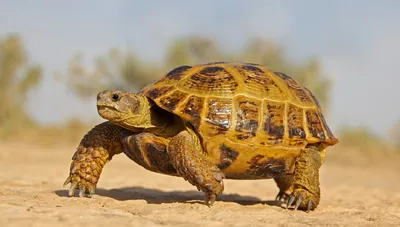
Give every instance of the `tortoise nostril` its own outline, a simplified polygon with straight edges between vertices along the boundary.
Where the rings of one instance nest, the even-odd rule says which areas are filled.
[[[103,92],[99,92],[97,96],[97,101],[99,101],[104,93],[104,90]]]
[[[99,92],[97,96],[97,101],[98,101],[107,97],[109,97],[110,93],[110,91],[106,90]]]

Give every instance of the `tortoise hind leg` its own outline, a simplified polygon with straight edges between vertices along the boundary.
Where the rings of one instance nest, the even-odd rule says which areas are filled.
[[[200,142],[195,134],[191,131],[182,131],[171,140],[168,149],[173,164],[179,175],[205,193],[205,203],[210,206],[215,202],[217,196],[223,192],[224,188],[223,181],[224,175],[216,165],[205,154],[201,149]]]
[[[289,197],[287,203],[287,207],[289,207],[293,204],[295,205],[295,209],[310,210],[314,210],[318,206],[320,199],[319,171],[322,163],[320,151],[315,147],[307,147],[301,151],[299,157],[296,159],[294,176],[293,183],[293,192]]]

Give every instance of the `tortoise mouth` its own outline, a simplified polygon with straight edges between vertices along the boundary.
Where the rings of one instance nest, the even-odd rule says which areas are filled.
[[[108,120],[115,120],[119,114],[120,113],[116,108],[109,106],[100,106],[98,105],[97,107],[99,115],[103,118],[104,118]]]

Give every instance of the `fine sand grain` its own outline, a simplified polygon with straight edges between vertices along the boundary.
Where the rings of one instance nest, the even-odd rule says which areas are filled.
[[[321,183],[322,197],[320,205],[315,211],[308,213],[283,209],[285,206],[273,201],[278,191],[273,180],[242,181],[226,180],[224,193],[211,208],[202,204],[203,194],[181,178],[166,176],[146,171],[123,155],[116,156],[105,168],[98,185],[97,194],[94,198],[67,198],[67,189],[61,186],[68,175],[69,167],[75,146],[43,148],[14,143],[2,143],[0,149],[0,226],[163,226],[400,226],[400,165],[363,167],[336,164],[328,161],[321,169]]]

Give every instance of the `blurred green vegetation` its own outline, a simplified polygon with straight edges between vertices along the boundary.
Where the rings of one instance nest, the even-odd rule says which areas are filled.
[[[384,139],[382,138],[378,135],[372,132],[368,127],[364,126],[353,127],[349,126],[343,126],[338,130],[338,134],[342,135],[341,136],[341,140],[340,142],[345,145],[362,144],[369,146],[376,145],[380,145],[384,143]]]
[[[395,125],[392,128],[389,132],[389,134],[390,138],[394,145],[396,149],[396,150],[400,152],[400,118]]]
[[[83,63],[84,59],[82,54],[76,53],[70,60],[68,70],[57,74],[59,80],[67,86],[80,98],[92,98],[100,91],[106,89],[119,89],[134,92],[138,91],[152,81],[161,77],[175,67],[185,64],[196,64],[219,61],[233,61],[257,63],[268,67],[274,70],[283,72],[289,75],[311,90],[319,100],[326,115],[329,111],[330,93],[333,83],[322,71],[321,63],[317,57],[311,57],[301,62],[293,62],[286,54],[284,48],[268,40],[257,38],[251,40],[240,50],[235,52],[223,51],[214,40],[195,36],[191,36],[178,39],[170,43],[162,62],[152,62],[143,59],[133,51],[124,51],[112,48],[102,56],[95,57],[93,67],[89,67]],[[25,108],[30,92],[39,85],[42,78],[42,68],[38,65],[32,65],[28,63],[28,58],[20,36],[12,34],[0,40],[0,138],[14,138],[38,144],[47,145],[60,144],[60,137],[64,143],[72,143],[77,144],[83,136],[95,123],[91,122],[83,122],[78,119],[68,119],[63,125],[41,126],[36,124]],[[400,153],[395,151],[400,151],[400,120],[391,130],[387,137],[381,137],[373,133],[367,127],[358,127],[342,126],[336,134],[340,141],[339,145],[334,147],[333,157],[352,162],[359,161],[358,157],[367,156],[373,159],[387,153]],[[356,153],[356,158],[347,158],[351,152]]]
[[[381,136],[373,132],[367,126],[354,126],[342,125],[337,131],[337,136],[340,140],[340,143],[329,150],[329,156],[328,161],[332,162],[357,166],[363,166],[368,167],[381,164],[384,165],[388,162],[398,162],[400,155],[400,145],[399,141],[400,137],[398,133],[400,132],[400,124],[392,128],[391,132],[386,135]],[[397,131],[397,134],[393,134],[394,131]]]
[[[39,84],[42,77],[42,68],[38,65],[30,65],[28,62],[28,57],[20,36],[15,34],[12,34],[4,38],[0,38],[0,118],[0,130],[6,134],[23,128],[32,127],[36,124],[35,123],[24,108],[28,98],[29,92]]]

